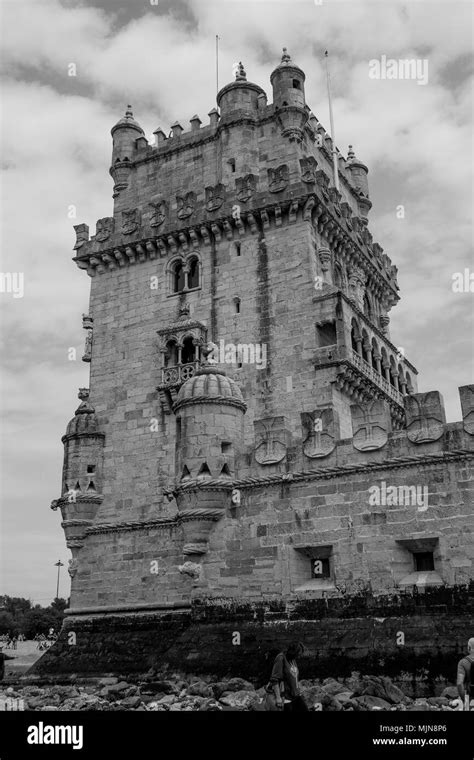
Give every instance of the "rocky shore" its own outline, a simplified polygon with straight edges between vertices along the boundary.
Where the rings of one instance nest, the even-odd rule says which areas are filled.
[[[50,684],[21,681],[12,685],[0,684],[0,703],[3,709],[21,709],[37,711],[79,710],[118,711],[123,710],[146,711],[263,711],[264,688],[255,688],[253,684],[240,678],[216,680],[209,676],[193,676],[181,674],[162,674],[151,672],[139,678],[106,677],[86,680],[73,676],[68,684]],[[444,687],[439,696],[413,697],[411,685],[401,689],[388,677],[364,676],[354,673],[347,679],[301,680],[301,691],[311,711],[451,711],[461,709],[455,686]],[[474,711],[474,699],[470,708]]]

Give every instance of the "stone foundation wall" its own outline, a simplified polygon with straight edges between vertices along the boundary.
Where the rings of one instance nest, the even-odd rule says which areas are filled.
[[[474,606],[474,584],[468,586],[428,590],[422,594],[408,594],[378,597],[368,594],[343,598],[300,601],[285,605],[280,599],[263,604],[224,600],[203,600],[189,608],[81,616],[67,616],[58,643],[42,657],[28,673],[39,675],[68,673],[145,672],[151,667],[217,675],[235,675],[263,682],[268,677],[269,663],[275,653],[295,639],[304,642],[306,653],[301,667],[304,677],[349,676],[352,671],[397,676],[408,674],[428,681],[439,677],[454,680],[457,662],[465,653],[467,639],[473,634]],[[70,644],[71,633],[75,634],[75,644]]]

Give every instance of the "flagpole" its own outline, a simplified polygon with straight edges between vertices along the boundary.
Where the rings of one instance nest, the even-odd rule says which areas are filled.
[[[218,45],[219,37],[216,33],[216,93],[218,93],[219,89],[219,80],[218,61]]]
[[[339,183],[338,170],[339,170],[334,125],[333,117],[331,93],[328,57],[328,52],[326,49],[325,54],[327,80],[327,86],[329,107],[330,125],[332,144],[333,163],[334,183],[336,190],[339,191]]]

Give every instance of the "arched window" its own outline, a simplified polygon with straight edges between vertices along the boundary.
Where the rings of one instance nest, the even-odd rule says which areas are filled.
[[[178,362],[178,351],[177,346],[175,341],[169,341],[166,346],[165,361],[165,367],[171,366],[175,366]]]
[[[364,359],[364,360],[368,362],[369,358],[368,348],[369,349],[370,349],[370,345],[368,335],[365,329],[364,329],[362,333],[362,355]]]
[[[173,266],[172,272],[173,276],[173,292],[176,293],[180,292],[184,289],[185,285],[185,275],[182,261],[177,261]]]
[[[195,257],[189,260],[188,283],[188,288],[190,289],[199,287],[199,260]]]
[[[370,301],[366,293],[364,296],[364,314],[369,320],[373,321],[373,312]]]
[[[188,337],[184,339],[183,344],[181,355],[182,359],[182,364],[185,364],[193,362],[195,357],[195,347],[193,342],[193,338]]]
[[[360,354],[362,353],[362,349],[358,347],[361,346],[361,342],[360,331],[359,327],[356,321],[352,318],[351,336],[351,340],[352,348],[355,352]]]
[[[372,342],[372,365],[373,369],[377,371],[377,356],[380,360],[380,354],[376,340],[373,337]]]
[[[343,278],[342,270],[340,265],[339,263],[335,263],[334,268],[334,282],[335,286],[341,290],[343,290],[344,283]]]

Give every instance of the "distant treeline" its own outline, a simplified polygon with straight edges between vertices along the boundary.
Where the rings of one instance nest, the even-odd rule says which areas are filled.
[[[29,599],[4,596],[0,596],[0,635],[5,634],[17,635],[22,634],[28,639],[32,639],[38,634],[47,634],[52,627],[57,633],[61,627],[64,616],[64,611],[69,605],[69,599],[56,598],[47,608],[40,605],[32,605]]]

